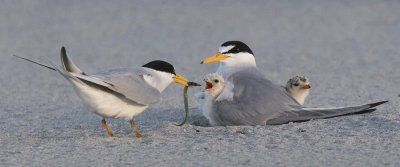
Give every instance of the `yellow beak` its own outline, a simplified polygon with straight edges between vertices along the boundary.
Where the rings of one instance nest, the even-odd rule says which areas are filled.
[[[189,82],[187,79],[180,75],[176,74],[173,78],[174,82],[187,86],[189,85],[185,82]]]
[[[217,52],[217,53],[212,56],[211,56],[207,58],[203,61],[200,63],[203,64],[217,61],[226,60],[224,59],[231,57],[226,55],[219,53],[221,52]]]

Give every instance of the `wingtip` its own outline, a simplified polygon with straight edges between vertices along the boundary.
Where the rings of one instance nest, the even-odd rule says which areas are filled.
[[[382,101],[374,103],[369,104],[370,108],[372,108],[380,105],[388,102],[388,100],[384,100],[386,101]]]
[[[372,108],[364,110],[357,112],[355,112],[348,115],[364,114],[367,113],[371,113],[377,110],[375,109],[377,108]]]

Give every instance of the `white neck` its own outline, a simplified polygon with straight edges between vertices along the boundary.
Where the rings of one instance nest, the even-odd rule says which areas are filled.
[[[210,95],[213,101],[214,100],[218,97],[219,97],[219,96],[222,92],[224,90],[224,86],[219,86],[216,88],[214,88],[214,90],[209,92]]]
[[[252,67],[256,67],[256,64],[255,59],[253,55],[249,53],[238,53],[234,54],[225,54],[231,57],[221,61],[216,73],[222,75],[222,76],[226,76],[229,74],[227,73],[232,73],[239,70],[243,68]]]
[[[298,103],[302,105],[303,105],[305,100],[309,93],[309,91],[305,90],[301,91],[290,92],[293,98],[295,98]]]
[[[152,71],[151,74],[147,75],[143,75],[144,80],[150,85],[155,88],[161,92],[170,84],[173,82],[173,78],[172,80],[173,74],[171,74],[166,72],[162,72],[151,69],[148,70]]]

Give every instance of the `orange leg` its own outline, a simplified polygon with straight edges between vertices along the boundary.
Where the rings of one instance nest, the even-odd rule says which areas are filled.
[[[112,137],[113,137],[113,135],[106,124],[106,123],[105,119],[102,119],[101,123],[102,121],[102,124],[108,133],[109,136]]]
[[[144,137],[144,136],[140,134],[135,126],[133,119],[131,120],[130,121],[131,125],[135,132],[136,133],[136,137],[141,138],[139,137]]]

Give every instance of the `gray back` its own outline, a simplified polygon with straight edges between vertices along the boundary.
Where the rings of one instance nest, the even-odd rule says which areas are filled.
[[[226,82],[231,82],[234,86],[233,91],[234,95],[232,101],[225,100],[215,102],[213,106],[214,113],[212,116],[217,124],[222,125],[265,125],[267,121],[281,116],[286,111],[299,110],[301,107],[296,100],[283,89],[269,80],[255,68],[248,68],[232,74],[226,78]]]

